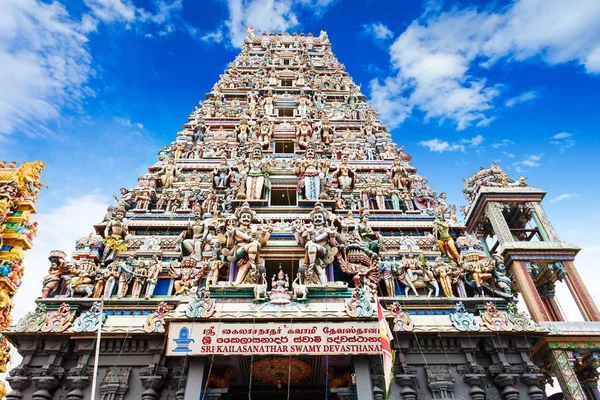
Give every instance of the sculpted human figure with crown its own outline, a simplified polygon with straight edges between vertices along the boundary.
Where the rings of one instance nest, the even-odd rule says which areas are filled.
[[[246,201],[242,206],[237,209],[232,220],[227,227],[226,235],[227,237],[226,248],[221,251],[230,261],[234,262],[237,268],[237,274],[233,285],[240,285],[247,279],[248,272],[252,272],[251,280],[256,281],[256,278],[260,276],[259,269],[261,261],[260,256],[260,249],[266,245],[273,229],[270,225],[264,224],[252,224],[257,216]]]
[[[338,228],[333,224],[328,223],[327,211],[323,207],[322,203],[317,203],[310,214],[310,222],[306,223],[299,221],[296,222],[295,231],[295,235],[297,242],[305,247],[304,267],[304,271],[313,270],[317,273],[319,280],[322,285],[326,285],[328,281],[326,270],[327,266],[333,262],[338,252],[339,236]]]
[[[246,179],[246,200],[260,200],[263,195],[263,187],[271,171],[271,166],[268,160],[263,157],[262,147],[259,145],[253,149],[252,156],[244,162],[244,172]]]
[[[104,231],[105,244],[102,257],[102,262],[106,265],[113,261],[118,253],[125,251],[127,247],[125,243],[125,239],[128,234],[128,229],[124,219],[126,212],[124,206],[119,206],[115,213],[115,219],[108,222]]]

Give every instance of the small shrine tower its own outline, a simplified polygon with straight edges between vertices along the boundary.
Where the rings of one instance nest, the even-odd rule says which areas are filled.
[[[493,163],[490,168],[481,170],[464,181],[465,185],[463,192],[470,204],[464,211],[467,230],[476,233],[481,240],[487,241],[491,253],[496,253],[502,256],[508,269],[513,275],[514,282],[533,320],[550,330],[551,334],[538,342],[535,349],[535,358],[545,358],[541,364],[559,380],[565,398],[581,399],[585,391],[587,398],[599,399],[596,385],[600,338],[599,332],[600,312],[574,264],[575,257],[580,250],[577,246],[561,241],[541,203],[547,192],[529,186],[523,177],[513,181],[498,165]],[[567,323],[554,294],[557,282],[565,282],[586,323]]]

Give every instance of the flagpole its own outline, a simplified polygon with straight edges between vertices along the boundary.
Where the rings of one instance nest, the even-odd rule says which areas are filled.
[[[96,341],[95,358],[93,371],[92,384],[91,400],[95,400],[96,394],[97,376],[98,372],[98,368],[100,349],[101,334],[102,326],[104,301],[104,297],[101,297],[100,309],[99,320],[99,325],[98,327]]]

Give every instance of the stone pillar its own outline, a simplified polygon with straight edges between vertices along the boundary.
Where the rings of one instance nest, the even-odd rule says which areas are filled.
[[[167,368],[158,364],[152,364],[146,367],[145,367],[140,370],[140,379],[145,389],[141,396],[142,400],[160,400],[160,391],[164,385],[168,370]]]
[[[586,286],[572,261],[564,261],[563,264],[566,270],[566,275],[565,277],[567,285],[583,317],[587,321],[600,321],[600,311],[594,302]]]
[[[460,340],[461,350],[464,352],[467,363],[457,367],[457,371],[463,378],[464,383],[470,387],[468,394],[472,400],[485,400],[486,396],[485,387],[485,377],[486,379],[485,369],[478,364],[475,354],[478,348],[479,341],[468,338],[468,340]]]
[[[540,203],[536,202],[528,202],[524,204],[534,211],[538,219],[542,226],[540,228],[544,230],[549,241],[554,241],[559,243],[560,239],[543,208]]]
[[[515,280],[526,304],[528,310],[532,318],[535,322],[548,321],[552,320],[541,298],[525,264],[523,261],[513,261],[510,266],[512,272]]]
[[[32,384],[31,375],[28,365],[32,356],[26,356],[20,365],[14,368],[10,371],[10,375],[5,379],[10,385],[12,391],[5,395],[6,400],[20,400],[24,398],[22,391],[28,388]]]
[[[556,378],[557,378],[564,396],[564,400],[586,400],[583,390],[567,354],[566,350],[552,350],[550,353],[552,368],[556,374]]]
[[[514,241],[513,237],[510,231],[507,223],[502,213],[503,205],[499,203],[492,202],[487,204],[485,210],[485,215],[489,220],[491,224],[495,234],[498,240],[501,245],[510,242]]]
[[[364,356],[356,356],[352,357],[356,383],[356,398],[363,400],[372,399],[373,393],[372,383],[370,373],[370,363],[368,358]]]
[[[204,379],[206,364],[206,358],[202,357],[194,357],[189,360],[188,371],[188,377],[185,388],[185,393],[182,400],[199,400],[203,391],[204,385]]]

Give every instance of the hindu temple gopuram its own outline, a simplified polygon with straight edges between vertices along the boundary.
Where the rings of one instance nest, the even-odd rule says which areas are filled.
[[[249,28],[242,49],[171,142],[158,152],[157,161],[129,188],[123,188],[89,235],[78,239],[70,256],[62,249],[51,252],[36,308],[3,333],[24,358],[6,377],[12,389],[6,399],[91,399],[125,399],[166,400],[233,399],[450,399],[546,399],[545,386],[556,378],[566,399],[597,399],[600,315],[573,263],[580,248],[561,241],[540,204],[546,193],[529,185],[524,178],[512,179],[495,164],[463,180],[468,205],[459,212],[418,173],[405,149],[395,144],[361,91],[332,52],[327,34],[256,34]],[[554,298],[555,286],[564,284],[569,288],[586,322],[566,323]]]
[[[1,160],[0,165],[0,330],[4,331],[12,322],[11,312],[14,306],[13,298],[19,288],[24,272],[22,264],[25,251],[32,248],[32,241],[37,232],[37,223],[31,221],[31,215],[36,213],[35,205],[38,194],[43,185],[40,179],[40,175],[45,166],[41,161],[25,162],[17,167],[16,161],[9,162]],[[7,373],[7,364],[10,359],[10,345],[4,336],[0,335],[0,373]],[[0,398],[4,396],[6,389],[3,382],[0,382]]]

